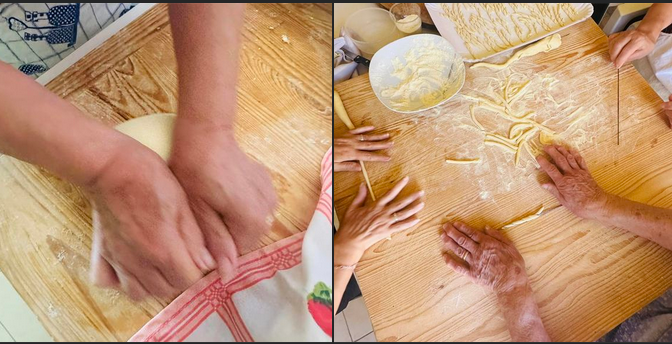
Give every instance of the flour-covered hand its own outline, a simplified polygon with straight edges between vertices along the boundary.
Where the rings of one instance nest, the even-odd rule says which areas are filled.
[[[448,266],[457,272],[467,277],[475,283],[487,287],[497,293],[506,293],[518,287],[526,285],[528,281],[523,258],[511,242],[498,231],[487,226],[484,232],[476,230],[461,222],[444,224],[441,236],[445,247],[449,252],[444,253],[444,258]]]
[[[603,189],[599,187],[589,172],[586,162],[581,155],[574,151],[558,145],[550,145],[544,147],[544,151],[552,158],[552,163],[543,156],[536,157],[541,168],[550,178],[552,182],[543,184],[542,187],[549,191],[552,195],[556,197],[561,204],[576,215],[585,218],[593,218],[601,213],[606,206],[608,195]]]

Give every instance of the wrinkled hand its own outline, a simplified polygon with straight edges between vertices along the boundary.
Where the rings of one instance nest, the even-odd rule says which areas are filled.
[[[173,149],[168,165],[185,191],[196,220],[204,235],[207,247],[216,260],[218,271],[224,280],[236,277],[238,252],[254,248],[259,238],[270,229],[273,211],[276,205],[276,198],[270,176],[262,165],[253,161],[240,149],[232,135],[220,135],[218,131],[211,127],[177,122],[175,132]]]
[[[649,54],[654,48],[657,38],[654,34],[649,34],[636,29],[613,34],[608,37],[609,53],[611,60],[618,69],[626,63],[639,59]]]
[[[487,287],[497,293],[506,293],[516,288],[527,284],[528,279],[523,258],[511,242],[498,231],[487,226],[485,228],[485,232],[478,231],[460,222],[453,223],[447,223],[443,225],[444,232],[441,236],[445,248],[455,254],[459,259],[449,254],[444,254],[444,258],[448,266],[457,272],[467,277],[475,283]]]
[[[121,289],[133,299],[138,300],[150,295],[173,298],[200,279],[204,273],[215,268],[215,262],[206,248],[203,237],[189,208],[186,196],[175,178],[159,156],[137,144],[114,157],[98,177],[88,193],[92,196],[94,236],[91,260],[91,278],[96,285]]]
[[[361,167],[357,160],[366,161],[389,161],[390,157],[384,155],[371,152],[372,151],[382,150],[391,148],[393,145],[393,141],[386,141],[390,137],[389,133],[373,135],[363,135],[375,129],[376,128],[370,126],[353,129],[343,137],[335,138],[334,143],[334,172],[351,171],[360,171]]]
[[[672,96],[671,94],[668,98],[668,102],[664,102],[662,106],[666,115],[668,119],[668,123],[671,129],[672,127]]]
[[[589,171],[585,161],[577,152],[558,145],[544,146],[544,150],[554,161],[550,163],[545,157],[541,156],[536,158],[541,168],[551,179],[552,183],[543,184],[542,187],[549,191],[565,207],[579,217],[590,218],[596,215],[600,210],[604,209],[608,196],[597,184],[594,180]]]
[[[420,220],[415,216],[424,206],[424,202],[417,201],[424,195],[424,191],[419,191],[399,200],[395,200],[403,188],[407,185],[409,178],[405,177],[384,195],[375,202],[368,205],[364,205],[367,195],[367,189],[365,184],[361,184],[357,195],[343,217],[340,228],[334,238],[335,254],[335,264],[346,265],[356,264],[367,249],[377,242],[388,237],[392,234],[415,226]]]

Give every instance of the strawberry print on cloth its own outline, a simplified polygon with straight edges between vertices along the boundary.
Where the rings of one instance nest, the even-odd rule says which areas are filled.
[[[317,324],[325,333],[332,337],[333,306],[333,294],[332,289],[322,282],[316,283],[316,285],[312,293],[308,294],[308,310]]]

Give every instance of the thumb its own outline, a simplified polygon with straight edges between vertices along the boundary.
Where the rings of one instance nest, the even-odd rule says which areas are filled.
[[[206,206],[205,209],[200,209],[196,215],[198,224],[202,231],[205,241],[205,245],[216,262],[217,269],[223,282],[228,282],[237,276],[238,250],[229,230],[218,213],[211,208]]]
[[[564,198],[563,200],[562,196],[557,188],[554,184],[550,183],[544,183],[546,184],[542,184],[542,188],[546,189],[548,191],[557,199],[562,203],[564,202]]]

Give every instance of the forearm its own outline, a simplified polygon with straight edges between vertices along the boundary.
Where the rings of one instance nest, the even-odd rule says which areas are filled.
[[[660,208],[633,201],[609,194],[605,209],[596,214],[593,218],[604,224],[625,229],[635,234],[655,242],[668,249],[672,250],[672,210],[668,209]]]
[[[90,185],[112,156],[118,153],[120,145],[128,144],[130,139],[110,128],[84,115],[75,107],[66,101],[58,97],[10,66],[0,62],[0,120],[0,152],[43,167],[76,184],[83,186]]]
[[[528,282],[523,286],[518,287],[503,293],[498,293],[497,298],[507,323],[511,338],[513,342],[542,341],[551,341],[542,322],[532,290]]]
[[[183,123],[194,123],[203,124],[203,130],[210,130],[232,134],[236,106],[236,86],[238,74],[238,60],[241,37],[240,33],[244,17],[244,4],[170,4],[169,8],[171,24],[178,67],[179,86],[178,127]]]
[[[661,31],[672,23],[672,4],[666,3],[656,3],[649,8],[646,15],[638,27],[637,30],[641,31],[652,37],[655,40],[659,36]]]
[[[361,258],[362,253],[345,243],[339,242],[338,233],[334,239],[334,314],[336,314],[342,300],[342,298],[349,281],[353,275],[354,269],[350,268],[335,268],[338,266],[351,266],[357,264]]]

